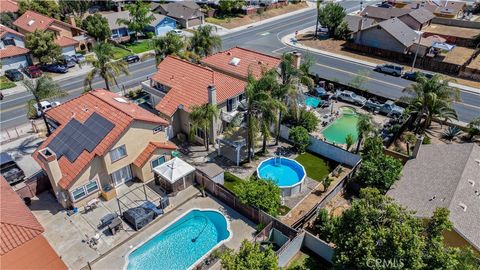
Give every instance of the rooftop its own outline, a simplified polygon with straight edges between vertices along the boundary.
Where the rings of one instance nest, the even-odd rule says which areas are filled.
[[[120,24],[116,21],[119,19],[126,19],[126,20],[130,19],[130,15],[129,11],[121,11],[119,12],[104,12],[100,13],[101,15],[107,19],[108,23],[110,29],[117,29],[125,27],[127,27],[126,25]],[[148,15],[153,15],[155,19],[149,24],[151,25],[156,25],[163,20],[166,16],[159,14],[155,13],[151,13]]]
[[[382,28],[396,39],[406,47],[413,45],[418,38],[418,34],[399,19],[397,18],[393,18],[381,22],[364,29],[367,30],[373,27],[380,27]]]
[[[165,14],[171,17],[178,19],[185,19],[196,18],[202,16],[203,14],[200,10],[199,6],[195,3],[192,1],[182,1],[180,2],[175,2],[171,3],[161,4],[158,6],[152,6],[152,10],[154,10],[160,8],[164,10]]]
[[[16,20],[13,23],[15,26],[28,32],[33,32],[38,29],[39,30],[44,30],[48,28],[55,31],[55,27],[51,28],[53,23],[57,23],[63,26],[69,27],[69,28],[84,32],[84,30],[64,22],[44,15],[33,11],[28,10],[21,16]]]

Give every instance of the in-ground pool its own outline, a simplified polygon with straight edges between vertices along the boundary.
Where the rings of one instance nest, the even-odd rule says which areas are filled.
[[[305,105],[309,106],[307,107],[317,108],[321,102],[322,101],[318,98],[310,96],[306,96],[305,101]]]
[[[346,138],[349,133],[353,136],[353,141],[356,142],[358,138],[357,124],[358,120],[358,116],[352,108],[348,107],[343,107],[339,109],[343,112],[341,117],[337,119],[323,130],[322,133],[326,140],[331,143],[342,144],[346,144]]]
[[[127,256],[127,264],[125,268],[129,270],[161,269],[184,270],[193,266],[204,256],[216,247],[230,238],[230,233],[227,220],[220,212],[212,210],[192,210],[172,224],[158,233],[149,240],[138,247]]]
[[[301,186],[304,180],[306,173],[304,168],[301,164],[294,160],[282,157],[273,157],[262,162],[257,168],[257,174],[260,178],[264,179],[268,179],[272,180],[281,188],[283,196],[290,196],[295,194],[301,191]]]

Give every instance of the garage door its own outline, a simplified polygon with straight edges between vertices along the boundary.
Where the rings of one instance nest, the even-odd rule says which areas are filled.
[[[4,71],[10,69],[17,69],[22,68],[28,66],[28,64],[26,56],[22,55],[20,56],[11,57],[3,58],[1,59],[2,65],[2,70]]]
[[[188,28],[202,24],[201,23],[201,19],[199,18],[195,18],[197,19],[190,19],[188,22]]]
[[[170,31],[175,29],[176,28],[169,25],[164,25],[166,26],[157,27],[156,31],[157,31],[156,35],[159,36],[163,36],[165,35]]]
[[[69,56],[75,55],[76,51],[75,53],[75,47],[73,46],[70,46],[62,48],[62,55]]]

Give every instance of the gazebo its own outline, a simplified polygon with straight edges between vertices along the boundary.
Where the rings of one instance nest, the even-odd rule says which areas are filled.
[[[155,176],[155,183],[160,185],[168,193],[174,193],[182,190],[193,184],[195,175],[195,167],[192,166],[178,157],[174,157],[174,158],[154,168],[153,169]]]

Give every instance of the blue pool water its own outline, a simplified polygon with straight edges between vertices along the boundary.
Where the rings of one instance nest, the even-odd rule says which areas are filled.
[[[321,100],[315,97],[306,97],[305,102],[306,105],[313,108],[317,108],[319,105],[321,101]]]
[[[193,210],[146,242],[129,254],[127,270],[169,269],[174,270],[183,270],[187,269],[199,259],[219,243],[224,240],[229,238],[230,234],[227,228],[227,220],[221,213],[214,211]]]
[[[292,186],[302,181],[305,175],[305,172],[303,166],[297,162],[293,160],[285,158],[277,158],[279,157],[266,160],[261,163],[257,169],[257,172],[260,178],[265,179],[270,179],[276,182],[278,186],[283,187]]]

